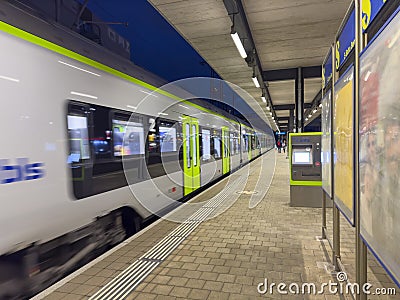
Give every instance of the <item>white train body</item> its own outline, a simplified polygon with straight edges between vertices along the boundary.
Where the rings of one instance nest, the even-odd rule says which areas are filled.
[[[74,183],[71,175],[70,142],[68,135],[68,106],[72,103],[83,103],[105,107],[126,112],[133,111],[137,114],[154,118],[160,117],[160,113],[175,103],[174,110],[168,111],[168,120],[180,122],[183,115],[187,114],[187,107],[178,108],[176,99],[157,93],[155,97],[146,94],[154,92],[148,85],[137,82],[129,76],[94,62],[84,63],[86,58],[75,59],[78,55],[29,35],[1,21],[0,26],[0,84],[2,115],[0,119],[1,128],[0,169],[0,191],[2,208],[0,212],[0,257],[6,257],[55,240],[70,233],[79,231],[93,223],[98,219],[124,207],[130,207],[143,221],[153,214],[142,206],[127,185],[78,199],[73,188]],[[178,184],[165,175],[154,178],[159,190],[146,180],[136,183],[135,189],[144,191],[151,203],[153,212],[161,210],[169,203],[163,193],[177,200],[184,196],[183,187]],[[254,150],[246,151],[240,137],[239,152],[231,149],[230,162],[231,171],[273,146],[273,136],[260,132],[259,139]],[[201,164],[201,177],[202,185],[212,179],[222,176],[222,160],[218,160],[212,164]],[[212,124],[219,129],[229,123],[231,134],[235,134],[236,138],[242,136],[242,130],[252,130],[234,121],[228,122],[226,118],[217,118],[215,113]],[[196,106],[189,106],[191,115],[196,115],[200,126],[210,125],[209,116]],[[0,273],[0,287],[11,294],[10,282],[2,282]],[[183,171],[171,175],[182,183]],[[157,82],[153,76],[151,84],[162,85],[161,81]],[[7,5],[1,3],[0,10],[10,9]],[[143,71],[142,78],[148,78],[152,75]],[[24,20],[22,12],[15,12]],[[75,235],[74,241],[82,238]],[[47,25],[50,31],[55,29]],[[41,270],[35,269],[32,274]]]

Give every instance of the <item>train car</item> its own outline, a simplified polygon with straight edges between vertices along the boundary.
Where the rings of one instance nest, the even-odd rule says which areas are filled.
[[[146,220],[192,195],[273,147],[273,136],[270,127],[261,131],[221,111],[185,101],[166,91],[156,89],[165,83],[157,77],[74,33],[42,20],[3,1],[0,5],[0,48],[0,85],[3,113],[0,122],[3,142],[0,151],[0,188],[2,207],[0,211],[0,298],[16,298],[34,294],[90,258],[90,254],[112,246],[138,231]]]

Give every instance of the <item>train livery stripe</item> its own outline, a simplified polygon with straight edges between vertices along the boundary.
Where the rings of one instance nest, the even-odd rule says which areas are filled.
[[[146,88],[175,100],[179,101],[203,111],[220,117],[230,122],[236,123],[248,128],[250,127],[228,118],[213,111],[188,101],[152,85],[101,63],[58,45],[23,30],[15,27],[0,20],[0,30],[14,36],[54,52],[65,56],[88,65],[105,72]]]
[[[4,22],[0,21],[0,30],[34,44],[52,51],[83,63],[113,75],[134,83],[142,86],[153,91],[171,98],[177,100],[181,101],[182,99],[174,95],[160,89],[152,85],[105,65],[75,52],[55,44],[25,31],[8,24]]]

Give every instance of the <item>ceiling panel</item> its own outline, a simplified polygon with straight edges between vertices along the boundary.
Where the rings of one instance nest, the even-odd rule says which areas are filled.
[[[241,0],[243,4],[263,70],[271,70],[321,65],[324,57],[350,4],[351,0],[268,0]],[[222,1],[210,0],[149,0],[153,5],[199,53],[222,78],[238,85],[249,93],[253,97],[245,96],[246,100],[256,111],[259,115],[268,120],[269,115],[265,105],[260,101],[261,90],[256,88],[251,80],[252,70],[240,56],[230,36],[230,29],[232,22]],[[286,82],[268,82],[270,94],[274,105],[287,104],[294,104],[295,100],[294,80]],[[321,85],[321,78],[305,79],[305,102],[311,102],[320,89]],[[277,115],[283,114],[288,115],[288,111],[277,111]],[[264,115],[266,111],[268,118]]]

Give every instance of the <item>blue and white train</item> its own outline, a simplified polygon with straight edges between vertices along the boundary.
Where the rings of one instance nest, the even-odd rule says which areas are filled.
[[[137,231],[145,221],[171,204],[167,199],[185,200],[198,191],[273,147],[272,129],[258,130],[215,108],[211,110],[198,102],[180,102],[177,96],[156,88],[164,84],[159,78],[78,35],[28,14],[3,1],[0,5],[0,84],[2,113],[0,120],[1,135],[0,162],[0,298],[15,298],[31,295],[60,278],[61,274],[70,271],[97,249],[105,249]],[[146,203],[151,203],[150,208],[143,205],[131,190],[146,195]]]

